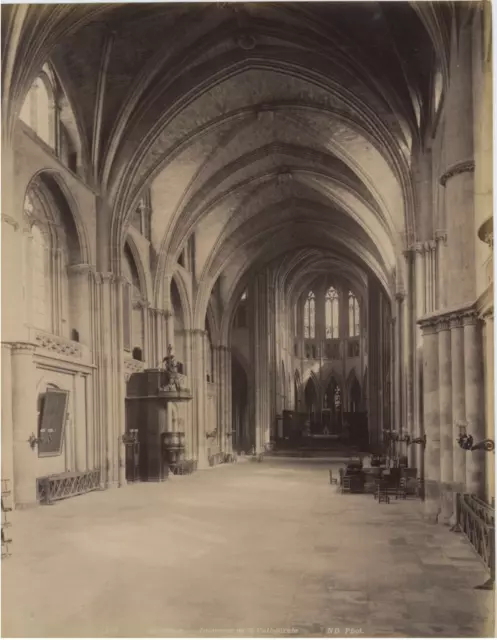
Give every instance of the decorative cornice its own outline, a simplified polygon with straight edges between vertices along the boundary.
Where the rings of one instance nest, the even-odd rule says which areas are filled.
[[[34,335],[36,346],[62,355],[80,358],[82,357],[82,349],[79,343],[57,336],[43,332],[37,331]]]
[[[19,229],[20,225],[15,218],[7,214],[2,214],[1,216],[2,222],[4,222],[9,225],[13,227],[16,232]]]
[[[36,349],[38,345],[36,344],[25,342],[12,342],[11,345],[12,351],[14,355],[17,352],[22,352],[33,353]]]
[[[440,178],[440,183],[444,188],[451,177],[464,173],[473,173],[475,170],[475,164],[473,160],[466,160],[454,164],[449,167]]]

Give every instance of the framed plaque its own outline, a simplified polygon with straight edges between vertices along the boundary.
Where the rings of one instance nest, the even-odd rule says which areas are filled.
[[[65,426],[67,419],[67,407],[69,395],[69,391],[57,389],[47,389],[42,398],[40,410],[39,432],[38,453],[39,457],[56,456],[61,454],[62,450]]]

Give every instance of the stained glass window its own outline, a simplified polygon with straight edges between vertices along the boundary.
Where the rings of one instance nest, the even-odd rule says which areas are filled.
[[[349,337],[355,337],[359,336],[360,332],[360,322],[359,305],[357,299],[353,293],[349,291]]]
[[[304,338],[315,338],[315,295],[311,290],[307,297],[304,308]]]
[[[330,287],[326,293],[325,306],[326,334],[326,338],[339,338],[339,301],[338,294],[335,288]]]

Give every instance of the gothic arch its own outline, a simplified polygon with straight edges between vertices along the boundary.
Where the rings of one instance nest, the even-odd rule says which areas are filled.
[[[125,247],[127,246],[133,259],[134,265],[136,269],[138,277],[141,296],[144,302],[150,301],[151,286],[149,275],[149,270],[145,268],[140,253],[140,251],[132,235],[128,233],[125,243]]]
[[[51,222],[64,226],[70,242],[70,264],[92,264],[92,258],[90,254],[90,246],[86,229],[76,201],[60,173],[51,169],[43,168],[32,175],[25,189],[22,207],[30,191],[39,192],[45,199],[46,212],[53,216]],[[56,218],[58,212],[61,219]]]

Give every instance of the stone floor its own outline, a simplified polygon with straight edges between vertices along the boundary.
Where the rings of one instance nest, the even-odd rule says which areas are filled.
[[[190,477],[175,478],[164,484],[136,485],[74,498],[57,504],[14,513],[12,557],[2,563],[2,637],[222,636],[459,637],[493,636],[493,592],[475,590],[487,577],[474,553],[460,535],[421,521],[418,502],[411,500],[378,505],[371,495],[339,495],[328,482],[329,462],[274,459],[261,464],[241,463],[202,471]]]

